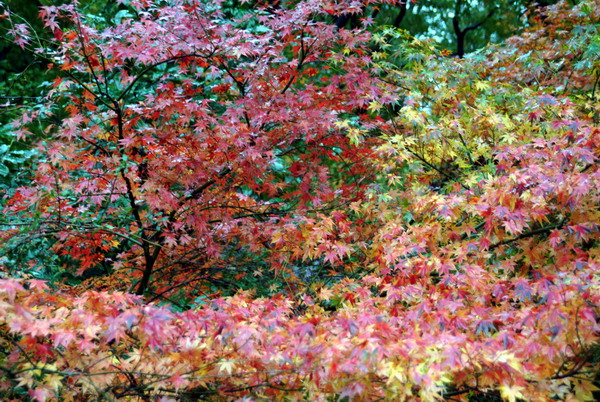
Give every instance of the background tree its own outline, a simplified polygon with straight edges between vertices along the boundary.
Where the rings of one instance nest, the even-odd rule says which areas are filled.
[[[540,4],[523,0],[508,0],[498,1],[476,0],[445,0],[435,1],[423,0],[421,1],[403,1],[396,5],[383,5],[374,9],[372,16],[377,24],[391,25],[395,27],[405,29],[416,37],[433,39],[443,48],[448,49],[461,58],[465,54],[483,47],[489,43],[497,43],[514,34],[528,25],[528,14],[534,11]]]

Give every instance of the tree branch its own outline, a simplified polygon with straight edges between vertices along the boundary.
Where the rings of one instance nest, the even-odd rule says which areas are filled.
[[[522,239],[532,237],[536,235],[543,234],[553,230],[562,228],[567,222],[566,218],[560,222],[556,224],[547,226],[523,233],[513,238],[500,241],[491,245],[489,248],[491,250],[503,245],[506,245]]]

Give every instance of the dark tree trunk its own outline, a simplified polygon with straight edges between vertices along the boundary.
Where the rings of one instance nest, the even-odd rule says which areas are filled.
[[[459,58],[463,58],[465,53],[465,32],[457,32],[456,35],[456,54]]]
[[[456,54],[459,58],[463,58],[465,53],[465,41],[467,32],[474,30],[478,28],[490,18],[495,14],[496,8],[492,9],[487,15],[484,19],[477,23],[469,26],[463,29],[460,28],[460,18],[462,10],[462,0],[457,0],[455,6],[455,11],[452,23],[456,38]]]
[[[405,0],[400,3],[400,12],[396,17],[393,23],[393,26],[397,28],[399,27],[407,13],[407,8],[408,0]]]

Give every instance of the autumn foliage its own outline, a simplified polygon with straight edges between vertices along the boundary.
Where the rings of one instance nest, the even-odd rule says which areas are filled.
[[[89,19],[73,5],[43,7],[39,15],[55,40],[46,42],[5,13],[14,42],[36,53],[56,74],[43,108],[28,110],[14,124],[16,137],[36,142],[39,154],[30,183],[5,192],[1,238],[6,247],[23,247],[30,237],[49,238],[58,280],[41,282],[39,261],[0,262],[0,393],[7,399],[178,399],[441,400],[593,400],[599,366],[600,253],[598,249],[600,120],[600,9],[596,1],[558,4],[530,16],[530,29],[499,46],[490,46],[464,59],[451,57],[393,27],[371,27],[368,17],[358,29],[339,28],[330,20],[344,14],[360,14],[371,2],[311,0],[284,5],[242,6],[234,16],[217,1],[130,1],[130,13],[108,25]],[[82,275],[88,279],[77,284],[70,280]]]

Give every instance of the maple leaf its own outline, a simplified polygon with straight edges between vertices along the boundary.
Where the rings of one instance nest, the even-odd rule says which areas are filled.
[[[231,360],[224,360],[218,363],[219,368],[219,372],[223,372],[224,371],[228,373],[228,374],[232,374],[232,372],[235,367],[235,361]]]
[[[7,33],[12,36],[15,43],[19,46],[24,49],[29,43],[31,39],[31,35],[28,24],[15,24]]]
[[[334,292],[331,288],[323,287],[319,290],[318,297],[319,299],[323,301],[329,301],[333,297],[335,293]]]
[[[498,389],[502,397],[510,402],[515,402],[519,399],[525,399],[524,395],[520,392],[524,390],[523,387],[516,385],[502,385],[498,387]]]
[[[9,302],[14,302],[16,294],[25,290],[20,281],[13,279],[2,279],[0,282],[0,292],[7,293]]]
[[[591,401],[595,400],[594,393],[595,392],[600,390],[597,386],[596,387],[591,379],[589,380],[582,380],[576,381],[574,388],[576,399],[579,401]]]
[[[48,399],[53,395],[52,391],[46,387],[41,387],[30,390],[29,395],[35,400],[40,402],[44,402]]]
[[[45,376],[44,377],[44,382],[52,391],[57,392],[63,385],[63,378],[61,375],[57,374],[50,374]]]

